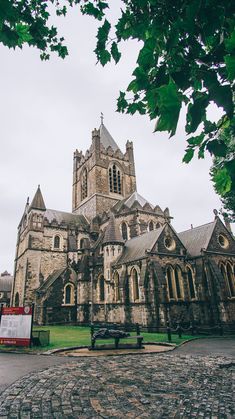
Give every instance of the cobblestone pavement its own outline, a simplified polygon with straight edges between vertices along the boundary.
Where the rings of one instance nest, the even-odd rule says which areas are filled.
[[[234,375],[235,375],[234,359],[220,356],[208,357],[181,355],[172,352],[167,354],[137,355],[97,358],[81,358],[75,361],[69,359],[67,364],[53,366],[44,370],[30,374],[12,384],[0,395],[0,418],[12,419],[47,418],[65,419],[123,418],[204,418],[219,419],[235,417]]]

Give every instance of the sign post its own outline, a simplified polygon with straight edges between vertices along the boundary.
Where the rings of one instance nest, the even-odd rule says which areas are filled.
[[[27,346],[31,345],[32,332],[33,314],[33,307],[26,306],[24,307],[2,307],[1,311],[0,328],[0,345]]]

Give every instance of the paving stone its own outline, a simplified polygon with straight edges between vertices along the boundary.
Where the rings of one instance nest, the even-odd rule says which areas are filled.
[[[28,375],[10,386],[0,395],[0,419],[36,419],[40,418],[51,419],[84,419],[117,418],[179,419],[183,418],[226,419],[235,417],[235,412],[233,388],[234,382],[234,363],[220,356],[199,356],[179,355],[171,352],[167,354],[155,354],[140,356],[129,355],[112,358],[84,358],[59,365]],[[219,367],[225,364],[231,366],[224,368]]]

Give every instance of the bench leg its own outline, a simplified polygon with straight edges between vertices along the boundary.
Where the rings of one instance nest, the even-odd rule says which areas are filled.
[[[120,338],[115,338],[115,349],[118,349],[119,339]]]
[[[143,339],[138,339],[138,348],[141,349],[142,347],[142,343]]]
[[[94,349],[95,347],[95,340],[92,339],[91,344],[91,348]]]

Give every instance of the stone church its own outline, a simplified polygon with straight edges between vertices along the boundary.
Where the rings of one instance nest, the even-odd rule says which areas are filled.
[[[64,212],[47,208],[39,186],[31,203],[28,199],[18,230],[13,290],[11,304],[17,306],[31,303],[35,303],[35,321],[40,324],[74,322],[85,324],[92,322],[138,323],[147,326],[162,327],[169,320],[173,323],[179,320],[185,323],[191,321],[203,325],[213,325],[221,323],[228,326],[235,323],[235,241],[228,223],[222,223],[215,210],[215,218],[209,223],[177,234],[171,223],[172,219],[168,208],[162,210],[160,206],[151,204],[137,192],[133,146],[132,142],[127,141],[125,152],[122,152],[102,122],[100,128],[92,132],[92,144],[85,154],[78,150],[74,152],[73,169],[73,184],[72,213]]]

